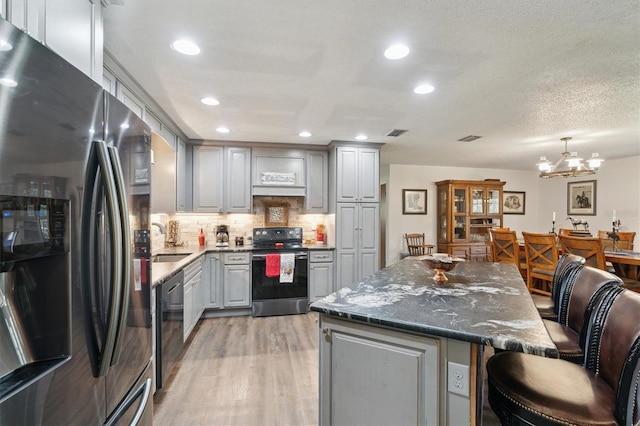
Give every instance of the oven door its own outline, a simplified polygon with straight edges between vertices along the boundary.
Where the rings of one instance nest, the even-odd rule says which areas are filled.
[[[252,292],[253,316],[283,315],[308,312],[308,252],[295,252],[295,263],[293,277],[293,282],[280,282],[280,277],[267,277],[266,272],[266,258],[267,252],[254,253],[252,259]],[[286,251],[278,251],[279,255]]]

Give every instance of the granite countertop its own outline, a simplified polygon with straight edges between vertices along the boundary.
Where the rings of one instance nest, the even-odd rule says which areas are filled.
[[[312,304],[310,310],[359,322],[486,345],[501,349],[518,351],[557,358],[557,350],[547,331],[518,270],[513,264],[485,262],[460,262],[453,271],[447,272],[448,282],[436,284],[432,279],[435,273],[415,258],[408,257],[366,278],[360,282],[344,288]]]
[[[151,269],[152,287],[162,283],[199,257],[208,253],[241,252],[250,252],[254,249],[252,245],[236,246],[231,244],[227,247],[218,247],[213,244],[202,246],[182,246],[165,248],[153,252],[152,256],[156,255],[171,254],[187,254],[189,255],[177,262],[152,262]],[[312,250],[332,250],[336,247],[328,245],[305,245],[305,248]]]

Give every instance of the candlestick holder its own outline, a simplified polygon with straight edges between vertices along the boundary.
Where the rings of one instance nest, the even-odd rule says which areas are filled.
[[[555,220],[553,220],[552,223],[552,230],[549,232],[551,233],[555,236],[557,237],[557,235],[555,231]]]
[[[614,251],[620,251],[620,247],[618,246],[618,242],[620,239],[620,237],[617,233],[618,229],[619,230],[621,225],[620,220],[614,220],[612,223],[612,232],[611,232],[607,234],[609,238],[613,240],[612,249]]]

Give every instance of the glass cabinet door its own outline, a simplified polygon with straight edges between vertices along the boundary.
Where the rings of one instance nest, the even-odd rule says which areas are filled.
[[[471,188],[471,214],[485,214],[484,205],[484,188]]]
[[[467,240],[467,231],[466,216],[454,216],[454,228],[453,233],[454,231],[453,240]]]
[[[453,187],[454,203],[454,209],[453,213],[467,213],[466,203],[467,197],[466,192],[466,188],[457,188]]]
[[[488,214],[499,214],[501,205],[500,200],[500,189],[493,189],[489,188],[488,191],[487,206],[488,210]]]
[[[448,203],[448,189],[446,188],[441,188],[439,191],[439,202],[438,207],[439,209],[438,214],[442,215],[446,215]]]
[[[439,234],[438,238],[441,240],[447,240],[447,217],[446,215],[443,215],[439,216]]]

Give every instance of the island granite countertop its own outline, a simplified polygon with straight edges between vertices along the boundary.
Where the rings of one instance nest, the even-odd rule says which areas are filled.
[[[480,262],[460,262],[453,271],[447,272],[448,282],[436,284],[432,277],[436,274],[416,258],[408,257],[350,286],[344,288],[313,303],[310,310],[354,321],[422,334],[445,337],[499,348],[557,358],[558,353],[530,296],[525,283],[515,265],[506,263]]]

